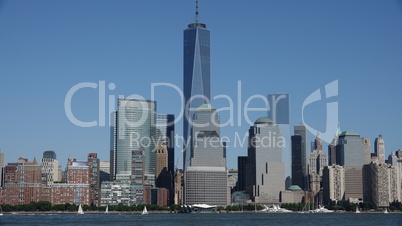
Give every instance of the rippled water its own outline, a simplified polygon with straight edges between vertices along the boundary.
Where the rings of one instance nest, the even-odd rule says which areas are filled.
[[[241,213],[219,214],[156,214],[141,215],[137,213],[133,214],[111,214],[107,215],[103,214],[87,214],[83,215],[67,214],[43,214],[25,215],[15,214],[17,215],[6,214],[0,217],[0,223],[8,225],[79,225],[174,225],[186,225],[190,224],[207,225],[286,225],[292,224],[301,225],[402,225],[402,214],[395,214],[367,213],[357,214],[351,213],[341,214],[337,213],[323,214],[315,214],[283,213],[279,214],[267,213]]]

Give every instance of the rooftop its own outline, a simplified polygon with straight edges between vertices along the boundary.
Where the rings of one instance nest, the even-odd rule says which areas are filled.
[[[266,117],[261,117],[257,119],[254,124],[274,124],[274,123],[270,118]]]
[[[345,131],[341,133],[340,136],[360,136],[357,132],[353,131]]]

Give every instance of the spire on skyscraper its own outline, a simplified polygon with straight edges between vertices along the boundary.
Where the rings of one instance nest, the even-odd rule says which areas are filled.
[[[198,6],[198,0],[196,0],[196,13],[195,11],[196,17],[196,23],[198,23],[198,13],[199,15]]]

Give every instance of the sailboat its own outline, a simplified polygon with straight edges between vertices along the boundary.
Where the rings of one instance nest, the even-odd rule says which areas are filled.
[[[356,207],[356,211],[355,212],[356,214],[360,214],[361,213],[357,205]]]
[[[387,207],[384,211],[384,214],[388,214],[389,213]]]
[[[78,210],[77,215],[84,215],[84,213],[81,205],[80,203]]]
[[[144,206],[144,208],[141,214],[142,215],[148,214],[148,212],[146,206]]]
[[[0,216],[3,216],[3,212],[1,206],[0,207]]]
[[[107,205],[105,212],[105,214],[108,214],[108,207]]]

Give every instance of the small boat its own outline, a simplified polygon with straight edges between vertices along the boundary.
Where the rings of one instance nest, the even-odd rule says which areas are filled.
[[[108,207],[107,205],[105,212],[105,214],[108,214]]]
[[[384,211],[384,214],[388,214],[389,213],[387,207]]]
[[[144,206],[144,208],[141,214],[142,215],[148,214],[148,212],[146,206]]]
[[[80,203],[78,210],[77,215],[84,215],[84,213],[81,205]]]
[[[356,214],[360,214],[361,213],[358,207],[356,205],[356,211],[355,212]]]
[[[0,216],[3,216],[3,212],[1,206],[0,207]]]

